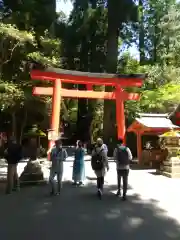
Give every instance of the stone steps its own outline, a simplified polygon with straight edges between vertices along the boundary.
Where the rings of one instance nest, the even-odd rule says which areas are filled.
[[[174,173],[180,173],[180,166],[172,166],[174,167],[170,166],[164,166],[160,169],[163,171],[171,173],[173,172]]]
[[[163,171],[159,171],[160,174],[166,177],[171,178],[180,178],[180,173],[167,172]]]

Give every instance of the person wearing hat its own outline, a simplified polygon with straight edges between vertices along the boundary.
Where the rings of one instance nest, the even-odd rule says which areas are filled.
[[[62,148],[62,140],[61,142],[60,138],[57,138],[55,142],[55,146],[51,149],[50,158],[51,163],[52,161],[52,166],[50,171],[49,182],[51,186],[51,195],[59,195],[62,187],[62,183],[63,169],[63,163],[66,159],[68,156],[66,150]],[[56,192],[55,185],[55,181],[54,179],[56,175],[57,176],[58,186],[58,188]]]
[[[103,144],[103,140],[100,138],[97,139],[97,144],[101,142],[102,142],[102,146],[102,147],[107,154],[108,154],[108,148],[106,144],[104,142]]]
[[[102,139],[100,138],[98,138],[94,149],[92,152],[92,156],[91,163],[92,168],[94,171],[97,177],[97,193],[99,198],[101,199],[103,192],[104,181],[104,177],[106,173],[106,169],[108,172],[109,168],[108,159],[107,155],[107,151],[104,147],[104,144]]]

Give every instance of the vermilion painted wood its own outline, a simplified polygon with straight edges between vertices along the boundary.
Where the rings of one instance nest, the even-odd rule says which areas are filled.
[[[61,96],[64,97],[79,98],[98,99],[116,100],[116,96],[115,92],[105,92],[87,91],[81,90],[65,89],[61,88]],[[36,95],[53,95],[53,88],[51,87],[34,87],[33,90],[33,94]],[[137,93],[127,93],[126,91],[122,91],[119,96],[121,100],[121,101],[132,100],[138,100],[140,99],[140,95]]]
[[[93,85],[91,84],[87,84],[86,87],[87,90],[89,91],[93,91]]]
[[[180,120],[178,118],[175,123],[175,124],[179,126],[180,124]]]
[[[32,81],[33,80],[41,80],[54,81],[57,79],[61,79],[62,83],[63,82],[78,84],[84,84],[101,85],[112,86],[119,85],[122,87],[131,87],[135,86],[137,87],[141,87],[143,83],[143,80],[140,78],[121,78],[123,79],[117,78],[101,78],[86,76],[80,76],[67,74],[60,74],[53,72],[45,72],[38,70],[32,70],[30,74],[31,74]]]
[[[176,112],[175,114],[176,118],[180,118],[180,112]]]
[[[121,95],[125,94],[124,93],[124,92],[121,88],[120,86],[117,86],[115,93],[116,103],[116,115],[117,131],[117,135],[119,140],[120,138],[124,140],[124,144],[125,142],[125,123],[124,106],[124,100],[123,100]]]
[[[55,83],[54,84],[53,92],[52,105],[52,112],[51,125],[51,129],[53,129],[58,135],[59,131],[60,116],[61,106],[61,81],[60,79],[56,79]],[[49,150],[52,146],[53,144],[53,141],[49,141]]]

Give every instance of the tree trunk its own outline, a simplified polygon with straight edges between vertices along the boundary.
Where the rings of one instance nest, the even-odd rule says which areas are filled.
[[[89,137],[88,124],[87,120],[88,108],[88,103],[87,99],[78,99],[78,105],[77,124],[77,138],[83,141],[87,141]],[[81,39],[81,43],[80,58],[80,71],[87,71],[89,70],[89,66],[88,57],[89,50],[88,33],[87,35],[85,31]],[[83,16],[84,20],[87,16],[88,12],[88,1],[84,1],[82,5],[79,1],[76,2],[77,6],[76,6],[78,10],[79,5],[82,9],[83,13]],[[80,90],[86,90],[86,86],[84,85],[79,85],[78,88]]]
[[[100,68],[96,61],[95,60],[97,56],[96,47],[97,43],[96,36],[97,23],[96,19],[92,19],[91,22],[90,42],[90,56],[89,58],[90,72],[100,72]],[[91,128],[93,119],[94,119],[95,109],[97,105],[100,101],[102,102],[102,100],[96,100],[89,99],[88,102],[88,127],[89,136],[88,140],[92,143],[92,139],[93,131],[94,129]],[[97,7],[97,0],[91,0],[91,6],[94,11]]]
[[[16,114],[14,111],[12,114],[12,136],[16,138],[17,137],[17,133],[16,122]]]
[[[89,123],[87,122],[88,106],[88,100],[86,99],[78,99],[78,107],[77,126],[77,138],[83,141],[87,141],[89,137],[88,125]],[[81,44],[80,63],[80,70],[83,71],[88,71],[88,48],[87,37],[85,36],[83,36]],[[78,85],[78,89],[81,90],[86,90],[86,85]]]
[[[106,67],[106,71],[109,73],[116,73],[117,69],[118,49],[119,25],[118,27],[118,25],[119,19],[118,21],[117,16],[115,17],[117,10],[118,6],[116,6],[116,4],[109,0],[108,3],[108,39],[107,46]],[[109,146],[115,140],[116,136],[116,123],[115,106],[115,102],[107,101],[108,100],[104,101],[104,115],[103,124],[104,140]],[[105,87],[106,91],[112,91],[112,87]]]
[[[19,142],[21,145],[23,136],[25,125],[26,127],[27,117],[27,111],[28,110],[24,109],[24,117],[22,121],[20,132]]]
[[[145,63],[145,44],[144,40],[145,42],[144,36],[145,38],[144,27],[144,21],[143,6],[143,1],[141,0],[139,2],[139,44],[140,60],[140,65],[144,65]]]

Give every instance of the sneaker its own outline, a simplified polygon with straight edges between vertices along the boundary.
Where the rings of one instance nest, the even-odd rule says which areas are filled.
[[[61,191],[61,187],[59,190],[58,188],[57,194],[60,195]]]
[[[123,196],[122,199],[122,201],[126,201],[127,200],[126,196]]]
[[[117,197],[121,196],[121,191],[119,189],[116,194]]]
[[[102,197],[102,192],[99,188],[97,194],[99,198],[100,200]]]
[[[55,196],[57,194],[53,191],[51,191],[50,194],[50,196]]]

